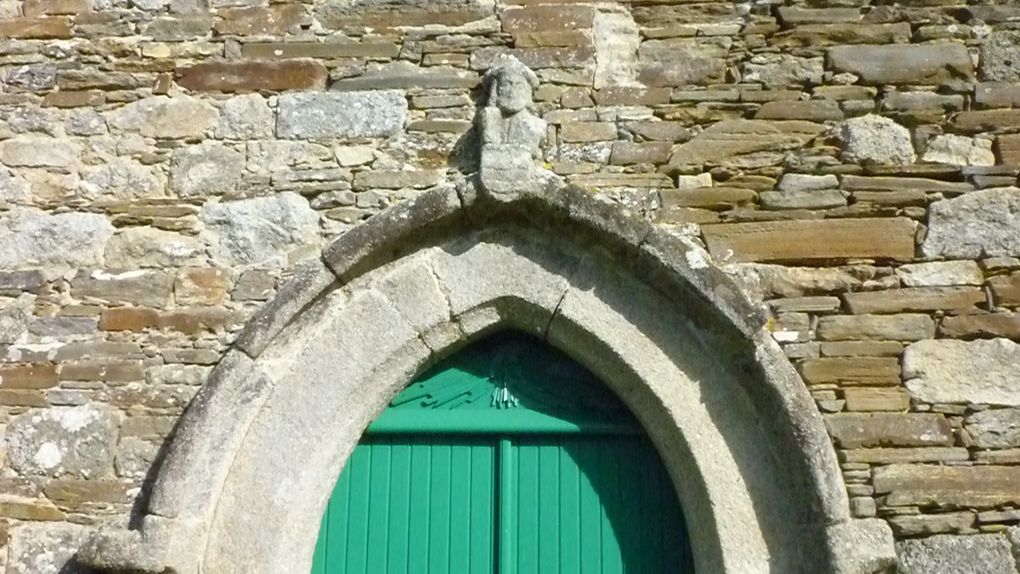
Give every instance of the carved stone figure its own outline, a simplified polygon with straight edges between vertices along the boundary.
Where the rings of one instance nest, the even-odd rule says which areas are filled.
[[[480,128],[482,142],[480,176],[483,187],[492,194],[500,194],[539,190],[552,182],[559,182],[559,178],[552,173],[536,165],[535,160],[541,158],[541,145],[546,133],[546,122],[532,113],[533,91],[539,84],[536,74],[513,56],[502,56],[485,75],[489,94],[480,118]]]

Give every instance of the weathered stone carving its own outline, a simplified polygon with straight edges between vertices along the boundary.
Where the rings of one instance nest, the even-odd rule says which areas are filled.
[[[488,94],[487,103],[480,116],[480,130],[482,144],[480,168],[480,178],[483,188],[493,194],[505,194],[526,191],[538,191],[550,184],[562,184],[561,180],[551,172],[536,165],[535,160],[541,157],[541,145],[546,135],[546,122],[531,112],[533,104],[533,90],[538,86],[538,79],[535,73],[513,56],[505,56],[495,62],[486,75]]]

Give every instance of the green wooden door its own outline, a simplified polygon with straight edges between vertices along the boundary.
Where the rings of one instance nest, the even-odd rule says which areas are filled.
[[[342,471],[320,526],[312,574],[555,574],[692,573],[693,567],[684,521],[672,484],[653,446],[629,411],[593,375],[554,349],[523,335],[508,333],[486,339],[436,366],[403,391],[371,426]]]

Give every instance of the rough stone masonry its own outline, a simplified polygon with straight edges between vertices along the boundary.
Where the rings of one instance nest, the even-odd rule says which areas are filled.
[[[677,0],[589,3],[549,0],[340,1],[194,0],[0,0],[0,525],[0,569],[19,574],[75,571],[73,556],[93,525],[127,525],[143,502],[177,418],[249,318],[299,262],[371,214],[478,169],[476,120],[484,72],[509,53],[536,72],[535,113],[547,126],[539,153],[545,168],[567,181],[701,245],[774,316],[772,327],[824,415],[856,516],[884,518],[897,536],[901,573],[1017,573],[1020,559],[1020,127],[1020,5],[990,1],[942,0],[817,2]]]

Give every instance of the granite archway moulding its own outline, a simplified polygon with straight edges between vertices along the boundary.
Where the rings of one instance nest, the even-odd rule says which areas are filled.
[[[895,561],[891,533],[883,520],[852,520],[835,453],[808,391],[769,334],[764,317],[700,249],[579,189],[556,185],[541,191],[487,194],[470,180],[433,190],[371,218],[326,248],[321,258],[303,266],[246,328],[187,410],[157,478],[140,530],[97,531],[80,553],[82,560],[103,571],[189,574],[231,572],[289,574],[309,571],[320,518],[339,471],[367,425],[402,387],[436,361],[495,329],[514,328],[541,337],[599,375],[637,415],[659,450],[676,485],[687,518],[698,573],[812,572],[867,573],[882,571]]]

